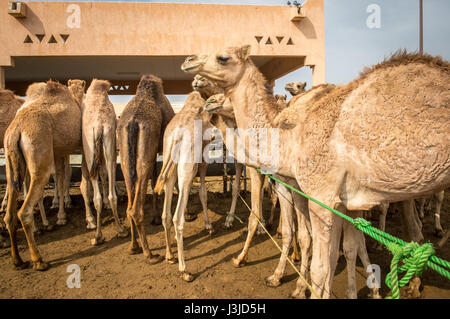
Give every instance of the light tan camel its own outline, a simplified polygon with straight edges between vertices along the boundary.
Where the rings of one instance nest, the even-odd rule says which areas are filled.
[[[32,232],[33,209],[42,195],[44,186],[48,181],[51,172],[56,169],[56,175],[61,195],[65,187],[64,170],[64,159],[81,145],[81,114],[80,105],[85,85],[84,81],[72,80],[70,84],[70,90],[63,85],[52,81],[48,81],[43,93],[15,117],[5,134],[5,151],[8,191],[10,195],[5,220],[10,237],[12,260],[15,268],[23,268],[27,266],[20,257],[16,239],[17,231],[16,227],[18,217],[26,235],[34,270],[46,270],[49,266],[41,257]],[[16,211],[18,193],[25,177],[26,169],[30,175],[30,187],[23,204],[18,213]],[[61,196],[58,218],[63,223],[66,219]]]
[[[299,186],[304,192],[331,207],[346,210],[368,210],[384,201],[391,202],[408,200],[429,195],[442,190],[450,185],[450,166],[448,128],[450,117],[450,64],[438,57],[400,52],[394,55],[388,60],[375,66],[347,85],[339,86],[303,108],[297,126],[290,130],[279,129],[278,152],[267,160],[258,160],[257,165],[271,168],[279,175],[295,178]],[[272,127],[272,119],[280,112],[273,95],[269,95],[264,87],[265,79],[249,58],[250,46],[228,48],[216,53],[188,57],[181,68],[188,73],[203,75],[225,89],[225,95],[233,105],[238,127],[242,129]],[[309,203],[313,240],[313,250],[311,268],[311,279],[314,290],[324,298],[330,297],[338,255],[338,248],[343,222],[340,218],[315,203]],[[246,156],[251,156],[246,143]],[[249,134],[241,134],[240,138],[245,139]]]
[[[147,241],[144,222],[144,205],[147,191],[148,179],[153,176],[153,172],[156,167],[156,158],[159,146],[162,122],[162,116],[161,111],[155,99],[156,95],[163,94],[163,88],[161,79],[153,75],[143,75],[138,85],[136,94],[128,104],[123,111],[117,125],[117,138],[121,162],[121,166],[126,186],[128,198],[127,215],[131,230],[131,242],[127,252],[130,254],[136,254],[142,252],[150,264],[155,264],[163,259],[157,254],[152,254]],[[136,238],[136,229],[139,236],[142,247],[139,247]]]
[[[234,162],[235,166],[235,177],[233,181],[232,188],[232,201],[230,209],[227,213],[227,216],[224,224],[224,228],[231,228],[234,220],[235,212],[237,201],[238,196],[240,192],[240,178],[242,174],[243,169],[243,165],[235,160]],[[206,100],[215,95],[218,96],[223,92],[223,90],[214,85],[211,81],[199,75],[195,75],[194,79],[192,84],[194,91],[198,91],[201,94],[202,98]],[[224,136],[224,131],[221,130],[226,128],[225,122],[227,117],[225,115],[220,117],[216,124],[221,127],[217,127],[222,135],[222,141]],[[201,178],[200,194],[206,194],[206,189],[205,180]],[[200,167],[200,174],[206,174],[207,165],[204,167]],[[202,116],[207,116],[207,121],[212,122],[209,119],[208,113],[203,113]],[[205,215],[207,209],[206,204],[203,208]],[[211,128],[209,127],[204,129]]]
[[[122,226],[118,216],[117,205],[117,197],[115,188],[116,174],[116,118],[114,107],[110,101],[108,95],[108,91],[111,85],[108,81],[103,80],[93,79],[87,91],[82,108],[82,141],[83,149],[82,180],[80,186],[81,192],[84,198],[88,228],[93,224],[94,220],[89,203],[88,185],[89,181],[93,187],[94,204],[97,214],[96,232],[95,238],[91,241],[93,245],[99,244],[103,241],[101,229],[101,214],[103,207],[102,195],[99,186],[99,177],[102,167],[106,169],[108,176],[108,193],[104,192],[104,198],[108,194],[108,200],[113,213],[116,228],[119,237],[124,237],[128,236],[127,230]]]
[[[212,138],[213,126],[209,123],[207,115],[202,111],[206,98],[219,91],[211,82],[201,77],[195,77],[192,84],[194,91],[190,93],[181,111],[177,113],[167,127],[164,136],[163,165],[154,190],[158,194],[164,189],[165,194],[162,221],[165,230],[166,246],[166,260],[170,263],[176,262],[171,250],[170,233],[172,221],[174,225],[178,252],[179,271],[183,280],[190,281],[195,279],[186,269],[183,245],[183,231],[185,219],[185,211],[193,180],[199,169],[200,181],[199,195],[203,210],[205,225],[205,229],[212,234],[213,229],[208,217],[207,202],[207,193],[205,180],[208,163],[203,161],[203,152],[207,143],[203,138],[207,135]],[[174,187],[178,179],[179,194],[176,209],[172,219],[171,205]]]
[[[289,92],[292,96],[296,96],[300,94],[301,93],[305,92],[305,88],[307,84],[306,82],[296,81],[298,82],[291,82],[286,84],[285,86],[285,90]]]
[[[266,285],[270,287],[276,287],[280,285],[285,269],[287,256],[292,242],[294,246],[294,251],[291,257],[293,261],[301,260],[300,271],[303,278],[308,278],[308,272],[310,264],[311,232],[311,227],[309,219],[308,204],[306,199],[283,185],[278,183],[273,183],[274,189],[272,191],[277,199],[280,197],[280,211],[281,209],[279,228],[278,232],[282,234],[283,244],[283,252],[274,274],[265,279]],[[365,244],[364,237],[360,238],[359,233],[350,227],[346,227],[344,239],[344,253],[348,267],[348,283],[347,298],[357,298],[356,287],[355,269],[356,263],[356,257],[359,255],[365,269],[367,269],[370,263]],[[212,111],[211,120],[212,124],[220,128],[223,133],[227,127],[236,128],[236,123],[232,106],[222,93],[209,98],[206,103],[204,109],[211,113]],[[302,281],[302,285],[298,285],[292,296],[298,298],[306,298],[307,285]],[[371,289],[371,297],[377,299],[382,298],[379,294],[379,289],[375,287]],[[285,179],[284,181],[294,187],[299,188],[294,179]],[[294,207],[298,223],[298,235],[295,228],[293,214],[294,216]],[[241,265],[239,258],[233,259],[233,263],[237,266]],[[362,213],[355,213],[352,217],[361,217]],[[301,247],[301,259],[298,246],[299,242]],[[252,197],[258,195],[252,192]],[[214,122],[223,122],[219,125]]]

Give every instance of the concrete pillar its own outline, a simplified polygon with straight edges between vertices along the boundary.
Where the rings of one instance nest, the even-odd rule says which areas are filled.
[[[4,89],[6,88],[5,83],[5,68],[1,66],[0,67],[0,89]]]
[[[326,82],[325,67],[324,63],[323,65],[319,64],[318,64],[311,66],[312,72],[312,85],[314,86],[327,83]]]

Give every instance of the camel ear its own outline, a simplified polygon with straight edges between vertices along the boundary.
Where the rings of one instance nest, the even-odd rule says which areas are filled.
[[[287,95],[285,93],[284,98],[287,99]]]
[[[304,82],[302,87],[304,90],[307,84],[307,82]]]
[[[83,90],[86,86],[86,81],[84,80],[82,80]]]
[[[238,54],[240,59],[243,61],[247,60],[248,56],[249,57],[251,49],[251,45],[243,45],[239,50]]]
[[[72,85],[72,81],[70,78],[67,83],[69,87]]]

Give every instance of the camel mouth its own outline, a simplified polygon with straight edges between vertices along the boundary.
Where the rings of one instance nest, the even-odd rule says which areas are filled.
[[[196,71],[201,67],[202,63],[192,64],[187,64],[183,63],[181,67],[182,71],[193,74],[197,72],[194,71]]]
[[[204,110],[209,113],[211,114],[214,113],[215,113],[222,107],[218,106],[214,106],[209,103],[208,103],[204,105],[203,110]]]

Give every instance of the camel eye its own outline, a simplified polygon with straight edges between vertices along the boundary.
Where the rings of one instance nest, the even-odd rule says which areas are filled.
[[[217,59],[219,63],[224,64],[230,59],[230,57],[224,56],[221,56],[217,57]]]

